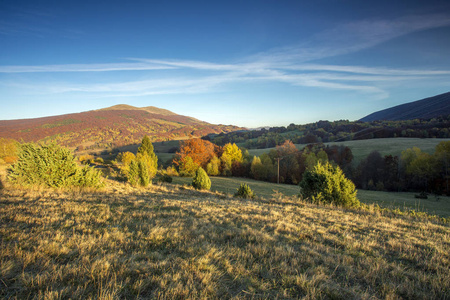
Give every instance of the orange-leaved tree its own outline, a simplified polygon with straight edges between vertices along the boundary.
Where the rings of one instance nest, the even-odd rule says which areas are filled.
[[[219,147],[208,141],[201,139],[191,139],[180,142],[180,150],[176,154],[174,161],[174,164],[182,168],[186,162],[193,163],[205,169],[207,165],[214,156],[216,156],[219,151]],[[191,161],[190,160],[186,161],[187,157],[190,157]]]

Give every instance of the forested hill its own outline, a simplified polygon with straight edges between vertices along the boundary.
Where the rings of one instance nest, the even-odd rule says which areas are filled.
[[[39,118],[16,120],[6,120],[0,121],[0,137],[9,138],[22,142],[54,141],[64,146],[90,148],[107,148],[139,143],[144,135],[149,135],[153,141],[161,141],[183,139],[191,137],[199,137],[214,133],[228,133],[242,128],[229,125],[216,125],[201,121],[187,116],[179,115],[167,110],[155,107],[149,107],[139,108],[127,105],[117,105],[112,107],[86,112]]]
[[[373,113],[361,119],[360,121],[369,122],[383,120],[397,121],[400,120],[429,119],[445,115],[450,115],[450,92],[408,103],[400,105]]]

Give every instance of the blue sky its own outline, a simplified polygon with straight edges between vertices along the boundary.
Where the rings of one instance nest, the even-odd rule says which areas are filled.
[[[335,0],[293,1],[42,1],[1,0],[0,5],[0,120],[31,118],[97,109],[122,103],[140,107],[155,106],[217,124],[231,124],[249,127],[301,124],[322,120],[357,119],[378,110],[450,91],[450,1],[339,1]]]

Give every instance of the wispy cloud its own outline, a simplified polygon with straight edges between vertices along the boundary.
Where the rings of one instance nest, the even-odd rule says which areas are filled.
[[[110,63],[108,64],[77,64],[55,65],[29,66],[0,66],[0,73],[32,73],[45,72],[49,73],[62,72],[98,72],[121,71],[128,71],[151,70],[173,69],[175,68],[168,65],[157,65],[146,63]]]
[[[279,48],[264,52],[234,63],[218,63],[202,61],[166,59],[130,58],[124,63],[78,64],[29,66],[0,66],[0,73],[24,73],[99,72],[149,71],[152,78],[156,77],[153,72],[160,70],[168,70],[162,79],[131,80],[125,75],[121,77],[126,79],[118,82],[100,83],[91,82],[87,83],[70,84],[50,82],[35,87],[42,92],[53,93],[87,93],[111,97],[130,97],[157,94],[204,93],[223,88],[229,83],[256,82],[282,82],[290,85],[354,91],[373,94],[375,98],[383,98],[388,96],[388,92],[379,87],[379,83],[393,83],[403,81],[450,76],[450,70],[416,69],[401,69],[382,67],[320,64],[316,61],[322,58],[351,53],[374,46],[394,38],[420,30],[450,25],[450,18],[444,15],[434,15],[432,16],[413,16],[392,20],[367,20],[339,25],[315,36],[310,40],[294,47]],[[199,71],[191,74],[191,70]]]

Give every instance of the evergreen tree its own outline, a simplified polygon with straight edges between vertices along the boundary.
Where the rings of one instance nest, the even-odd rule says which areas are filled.
[[[138,186],[140,182],[139,175],[139,163],[136,161],[138,160],[132,160],[129,165],[128,171],[127,174],[127,179],[130,184],[134,186]]]
[[[137,153],[143,154],[145,153],[149,155],[150,157],[153,153],[154,155],[154,148],[149,137],[147,135],[143,137],[140,147],[138,149]]]
[[[204,190],[209,190],[211,186],[211,182],[210,179],[207,174],[204,170],[203,168],[199,167],[196,172],[192,182],[192,184],[195,189]]]
[[[155,153],[154,152],[154,148],[148,136],[144,136],[141,143],[140,147],[138,149],[136,157],[137,161],[141,161],[146,163],[146,171],[147,169],[149,179],[155,178],[156,174],[158,165],[157,164],[158,159]]]
[[[146,162],[142,160],[140,160],[139,162],[138,160],[139,178],[139,184],[144,187],[148,186],[150,182],[150,177],[148,167]]]

